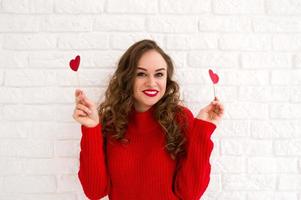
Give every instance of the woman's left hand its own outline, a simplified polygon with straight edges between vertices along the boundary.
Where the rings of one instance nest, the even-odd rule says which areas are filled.
[[[221,103],[217,97],[215,97],[214,101],[213,101],[208,105],[205,107],[201,109],[196,118],[213,123],[213,124],[217,125],[221,119],[224,114],[224,107],[222,103]]]

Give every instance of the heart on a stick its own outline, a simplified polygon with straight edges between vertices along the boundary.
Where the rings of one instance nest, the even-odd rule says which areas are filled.
[[[78,54],[75,58],[75,59],[70,60],[69,64],[71,69],[74,71],[77,71],[79,67],[80,61],[80,57]]]
[[[219,80],[219,76],[210,69],[209,70],[209,74],[211,79],[213,83],[213,84],[217,84]]]

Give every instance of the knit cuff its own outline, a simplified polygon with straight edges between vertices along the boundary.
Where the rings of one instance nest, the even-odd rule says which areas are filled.
[[[210,137],[216,128],[217,127],[214,123],[206,121],[201,119],[195,118],[194,121],[194,128],[195,128],[194,132],[197,133],[201,132],[203,134],[210,138]]]

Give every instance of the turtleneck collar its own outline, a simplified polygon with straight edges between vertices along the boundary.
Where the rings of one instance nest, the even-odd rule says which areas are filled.
[[[133,105],[130,117],[130,122],[133,123],[134,126],[139,129],[143,129],[147,130],[148,129],[152,129],[159,125],[159,123],[155,120],[154,115],[154,106],[153,106],[147,110],[143,112],[136,111],[136,110]]]

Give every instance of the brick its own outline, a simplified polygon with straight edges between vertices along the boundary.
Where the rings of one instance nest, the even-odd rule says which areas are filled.
[[[200,84],[204,85],[207,81],[207,73],[209,72],[204,73],[203,71],[205,70],[194,68],[195,69],[191,68],[184,70],[180,69],[175,72],[175,76],[180,83],[183,84]],[[198,76],[194,76],[197,74],[199,74]],[[182,72],[185,71],[185,73]],[[205,75],[206,73],[206,77]]]
[[[39,26],[41,19],[37,16],[28,16],[24,17],[24,15],[3,14],[0,14],[0,31],[3,32],[35,32],[39,31]]]
[[[70,193],[52,194],[25,194],[19,193],[21,194],[0,194],[0,199],[11,200],[21,199],[24,200],[42,200],[40,199],[47,200],[54,200],[52,199],[59,200],[78,200],[78,199],[74,193]]]
[[[50,16],[45,16],[41,24],[41,30],[47,32],[84,32],[91,31],[92,29],[93,18],[92,17],[88,15],[84,16],[64,15],[48,15]]]
[[[21,68],[28,67],[28,53],[26,52],[10,51],[0,50],[0,68]]]
[[[242,155],[244,152],[244,148],[242,143],[241,141],[243,140],[235,139],[237,140],[229,139],[223,139],[221,142],[221,153],[222,155],[233,156],[235,155],[238,156]]]
[[[287,192],[272,192],[266,191],[268,192],[262,191],[258,192],[256,191],[252,191],[248,193],[248,197],[249,199],[264,200],[284,200],[288,199],[293,200],[298,200],[297,198],[297,194],[292,192],[293,193]]]
[[[1,70],[0,68],[0,85],[2,86],[4,83],[4,70]]]
[[[270,87],[264,86],[243,86],[239,88],[238,97],[239,100],[243,101],[262,102],[271,101],[275,102],[276,101],[281,102],[285,102],[290,100],[291,88],[284,86],[274,86]]]
[[[78,179],[78,176],[74,174],[75,175],[64,175],[58,176],[57,181],[57,191],[60,192],[75,192],[81,189],[81,186]]]
[[[23,173],[27,174],[28,175],[46,175],[65,174],[77,174],[78,171],[79,161],[76,157],[76,159],[68,158],[46,158],[44,159],[22,159]]]
[[[5,177],[4,182],[4,189],[6,192],[21,193],[30,193],[45,192],[43,193],[52,192],[52,193],[56,192],[56,183],[55,176],[8,176],[10,177]]]
[[[91,33],[85,33],[83,34],[78,34],[72,35],[70,34],[62,35],[58,37],[58,48],[63,49],[73,50],[76,49],[108,49],[109,47],[109,37],[107,34]]]
[[[212,166],[215,166],[212,171],[212,173],[222,174],[237,173],[244,173],[246,170],[246,162],[245,158],[241,157],[233,156],[222,156],[215,159],[211,162]]]
[[[23,35],[17,34],[8,34],[3,36],[3,47],[4,49],[15,50],[37,50],[52,49],[56,48],[57,37],[54,35],[47,34],[41,33],[38,34],[21,34]]]
[[[250,136],[250,124],[249,120],[223,120],[222,125],[223,128],[220,130],[218,135],[222,138],[228,138],[235,137],[237,138],[242,137],[246,137]]]
[[[274,190],[276,187],[276,175],[269,175],[263,174],[265,175],[243,174],[226,174],[228,175],[224,175],[223,180],[224,189],[227,190],[231,191],[240,190],[253,190],[257,191],[266,190]]]
[[[159,35],[148,33],[143,34],[139,33],[126,33],[128,34],[122,33],[123,34],[118,33],[120,34],[113,34],[110,38],[110,42],[112,50],[113,49],[124,50],[124,51],[130,47],[134,43],[144,39],[149,39],[153,40],[162,48],[164,48],[164,37],[161,35]]]
[[[26,65],[30,66],[32,68],[56,68],[60,69],[64,68],[68,66],[68,62],[75,57],[78,53],[73,52],[55,51],[36,51],[34,52],[29,52],[28,54],[24,59],[28,56]],[[111,68],[116,66],[118,60],[123,52],[119,51],[102,50],[98,51],[97,50],[89,51],[90,50],[85,51],[81,50],[80,52],[81,60],[80,65],[80,69],[88,68],[103,67]],[[17,57],[19,54],[7,55],[17,60],[11,62],[18,62]],[[20,54],[20,66],[22,59],[22,54]],[[67,45],[66,41],[63,45]],[[1,53],[0,55],[0,62],[1,60]],[[5,59],[4,55],[2,59]]]
[[[94,85],[101,86],[105,86],[108,84],[109,80],[113,73],[113,69],[108,69],[106,70],[83,70],[78,74],[74,73],[74,71],[69,70],[65,72],[63,70],[62,72],[57,74],[57,83],[61,86],[74,86],[79,87],[79,84],[81,87],[86,86],[96,86]],[[77,80],[77,75],[79,78],[79,83]]]
[[[256,155],[260,156],[267,155],[272,155],[273,150],[272,145],[272,141],[265,140],[243,139],[235,139],[237,140],[231,139],[223,139],[221,142],[221,149],[222,155],[250,155],[254,156]]]
[[[288,51],[297,51],[301,50],[301,35],[277,35],[273,36],[273,47],[275,50]],[[301,27],[301,24],[300,25]]]
[[[296,70],[290,69],[292,70],[273,70],[271,73],[271,84],[276,85],[291,85],[289,86],[300,85],[301,83],[301,70]]]
[[[1,146],[0,153],[1,156],[8,156],[13,157],[13,156],[17,157],[36,158],[49,158],[53,156],[53,142],[39,139],[9,139],[2,139],[0,142]]]
[[[252,1],[244,0],[231,0],[227,1],[219,0],[214,0],[213,3],[213,12],[219,14],[263,14],[264,12],[264,0],[256,0]]]
[[[178,68],[186,68],[187,66],[187,54],[186,52],[170,50],[165,50],[166,54],[168,54],[172,60],[173,62],[174,67],[177,71]]]
[[[4,157],[0,159],[0,176],[17,175],[19,175],[23,173],[23,163],[21,159],[19,158],[12,158]],[[0,181],[1,182],[1,178]],[[1,188],[0,190],[1,192]],[[1,183],[0,184],[1,186]]]
[[[102,68],[108,68],[110,69],[115,68],[113,69],[117,68],[117,65],[120,58],[124,52],[120,51],[107,50],[99,51],[95,51],[95,49],[92,53],[91,51],[83,52],[81,53],[82,57],[82,64],[81,66],[93,67]]]
[[[190,14],[209,13],[211,10],[211,1],[207,0],[200,1],[196,0],[188,0],[184,2],[185,1],[177,0],[167,0],[165,1],[159,1],[160,5],[160,12],[163,13],[182,14],[187,13],[185,14]]]
[[[104,11],[105,0],[84,0],[86,1],[75,0],[69,1],[71,0],[54,0],[54,12],[57,13],[79,14],[101,13]]]
[[[14,88],[0,87],[0,103],[7,103],[5,104],[14,103],[21,103],[22,101],[22,92],[20,88]]]
[[[55,136],[56,134],[56,139],[61,140],[71,139],[74,140],[80,140],[82,135],[80,128],[80,124],[78,123],[76,124],[73,122],[69,123],[57,123],[56,127]]]
[[[301,102],[301,92],[300,87],[296,86],[295,87],[291,87],[291,89],[290,98],[292,102]]]
[[[44,105],[18,105],[20,104],[14,105],[15,104],[11,105],[4,105],[3,111],[3,115],[4,119],[9,120],[21,121],[22,120],[39,120],[37,121],[46,120],[54,120],[55,114],[54,110],[54,106]]]
[[[232,16],[218,16],[213,15],[209,16],[200,16],[198,26],[199,24],[199,30],[202,32],[243,32],[251,32],[252,28],[252,23],[251,18],[244,16],[238,16],[240,17]]]
[[[262,139],[279,139],[288,138],[286,139],[293,138],[298,138],[300,133],[299,134],[299,130],[301,130],[301,125],[299,121],[297,120],[271,120],[265,121],[252,121],[251,124],[251,136],[255,138]]]
[[[295,57],[295,62],[296,68],[301,68],[301,54],[297,54]]]
[[[185,50],[204,49],[217,49],[218,47],[218,39],[216,35],[214,34],[198,34],[196,35],[192,35],[189,37],[188,37],[185,35],[176,35],[168,36],[167,39],[166,44],[167,42],[167,49],[180,50]]]
[[[223,71],[219,70],[222,71],[219,73],[224,75],[220,77],[220,82],[227,85],[236,85],[245,86],[243,85],[254,86],[267,85],[269,82],[269,76],[268,71],[264,70],[239,70],[241,71],[235,70],[236,71],[232,70]]]
[[[301,118],[301,114],[299,111],[301,108],[301,104],[281,103],[275,103],[270,105],[270,114],[271,118],[276,119],[299,119]]]
[[[23,70],[7,70],[5,74],[5,86],[23,86],[21,87],[28,86],[44,86],[55,85],[56,83],[56,72],[53,70],[35,70],[25,69]]]
[[[140,16],[126,16],[122,15],[114,16],[107,15],[103,15],[96,18],[94,23],[93,26],[93,30],[96,31],[143,31],[145,28],[145,21],[144,17]]]
[[[158,11],[158,2],[154,0],[155,1],[141,0],[126,0],[122,1],[116,0],[109,0],[106,7],[106,11],[109,13],[137,13],[150,14],[157,13]]]
[[[219,197],[220,199],[231,200],[245,200],[247,199],[246,192],[242,191],[227,191],[223,190],[220,194]]]
[[[0,138],[21,138],[26,138],[30,130],[31,124],[30,122],[26,122],[10,121],[3,121],[5,122],[1,122],[0,131]]]
[[[253,22],[253,26],[254,32],[276,33],[281,33],[300,32],[301,30],[301,26],[300,17],[291,16],[287,17],[283,16],[279,17],[275,16],[267,16],[261,17],[254,17]]]
[[[247,165],[248,173],[253,174],[257,174],[259,173],[264,174],[283,173],[298,173],[298,167],[297,169],[298,160],[295,158],[285,158],[261,157],[251,157],[253,158],[248,158],[248,163]]]
[[[279,68],[286,69],[292,68],[293,64],[292,63],[292,55],[288,53],[246,53],[242,54],[241,63],[242,61],[242,67],[248,69],[262,69],[266,68],[271,69]]]
[[[295,155],[296,156],[300,156],[301,154],[301,140],[299,139],[285,139],[287,140],[275,141],[274,149],[275,147],[275,153],[276,155],[287,156],[291,156]]]
[[[202,198],[206,199],[206,196],[213,198],[217,197],[217,195],[218,197],[221,191],[222,191],[221,184],[221,176],[219,175],[215,175],[211,173],[210,177],[210,181],[205,193],[204,194]]]
[[[208,52],[196,51],[192,51],[188,53],[188,65],[194,67],[199,67],[210,68],[215,67],[223,69],[224,68],[239,68],[239,56],[237,53],[223,52]]]
[[[212,85],[202,85],[202,87],[197,89],[197,91],[195,87],[187,86],[189,87],[182,86],[183,88],[183,97],[186,101],[193,102],[203,101],[207,103],[213,99],[213,94],[214,96],[213,92]],[[219,97],[221,101],[225,101],[222,99],[228,100],[226,101],[231,101],[231,97],[234,100],[236,96],[236,91],[234,87],[219,87],[215,89],[216,91],[217,96]],[[212,95],[208,96],[208,94],[212,94]]]
[[[198,22],[196,17],[192,16],[185,16],[181,17],[177,16],[159,16],[161,17],[153,16],[149,16],[151,17],[147,17],[146,26],[147,24],[147,31],[153,32],[168,33],[194,33],[198,31]]]
[[[26,88],[22,89],[22,102],[27,103],[38,103],[36,104],[43,103],[65,103],[66,101],[66,93],[63,93],[63,91],[67,92],[67,89],[60,90],[59,88],[51,87],[45,87],[41,88]],[[69,89],[69,94],[71,93],[71,89]],[[69,99],[71,100],[72,99],[69,95]]]
[[[266,35],[246,34],[224,34],[220,37],[219,41],[219,45],[222,50],[231,50],[252,51],[263,51],[270,50],[271,48],[271,41],[270,36]]]
[[[3,12],[12,13],[23,13],[27,14],[31,13],[36,14],[48,14],[53,12],[53,1],[51,0],[38,0],[40,1],[32,0],[2,0],[2,6]]]
[[[65,123],[65,122],[69,123],[72,122],[76,122],[73,118],[72,116],[74,111],[74,107],[73,103],[70,107],[70,105],[59,105],[57,109],[61,111],[56,113],[55,112],[55,117],[56,121],[59,121]]]
[[[285,190],[296,191],[300,191],[301,189],[301,176],[298,174],[284,174],[279,176],[279,190]]]
[[[243,102],[239,103],[238,102],[236,103],[229,103],[227,106],[227,113],[231,114],[229,115],[230,119],[244,119],[261,120],[268,119],[269,115],[268,105],[264,103],[248,103],[250,102],[242,103]]]
[[[78,141],[56,141],[55,144],[55,156],[60,157],[71,157],[76,158],[78,155],[80,151],[80,141],[76,140]]]
[[[301,6],[300,1],[296,0],[289,1],[283,0],[267,0],[267,4],[266,2],[267,8],[267,13],[270,14],[275,14],[288,15],[292,15],[301,14]]]

